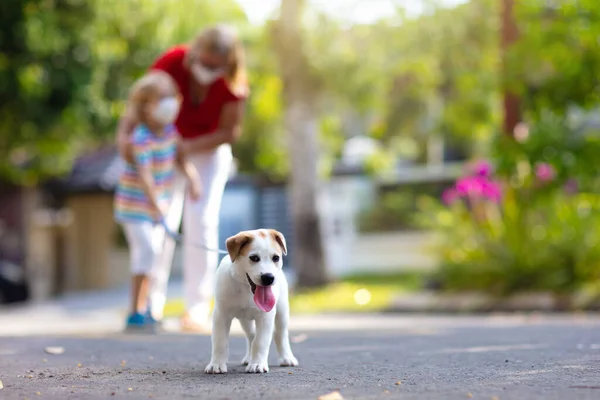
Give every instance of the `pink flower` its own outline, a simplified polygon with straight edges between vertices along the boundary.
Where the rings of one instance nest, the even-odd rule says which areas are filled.
[[[455,187],[456,192],[459,197],[480,198],[492,201],[496,203],[500,201],[502,196],[502,188],[500,184],[485,177],[479,176],[473,177],[463,177],[458,180]]]
[[[476,163],[473,167],[473,171],[477,176],[484,177],[488,177],[491,175],[493,168],[490,162],[484,160]]]
[[[538,163],[535,167],[535,173],[536,177],[539,181],[544,183],[552,181],[556,177],[556,172],[553,166],[547,163]]]
[[[464,177],[459,179],[456,183],[456,190],[461,197],[464,196],[478,196],[482,195],[483,191],[483,183],[484,179],[481,177]]]
[[[453,188],[449,188],[444,191],[442,195],[442,201],[448,206],[449,206],[456,202],[460,197],[457,191]]]
[[[502,188],[500,183],[492,181],[486,181],[482,183],[482,193],[485,198],[495,203],[501,202],[502,194]]]

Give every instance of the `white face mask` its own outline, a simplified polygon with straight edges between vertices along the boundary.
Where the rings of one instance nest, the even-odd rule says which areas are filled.
[[[154,110],[153,113],[153,118],[158,122],[162,124],[167,125],[173,123],[176,119],[178,115],[180,106],[178,99],[174,97],[169,97],[161,100]]]
[[[222,70],[211,70],[205,67],[199,63],[194,63],[191,67],[191,71],[194,77],[199,83],[207,85],[212,83],[222,75]]]

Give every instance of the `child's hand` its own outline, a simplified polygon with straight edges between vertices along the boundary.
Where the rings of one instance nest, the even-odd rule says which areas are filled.
[[[168,212],[168,208],[165,206],[154,206],[152,212],[152,213],[154,220],[158,222],[166,219]]]
[[[201,184],[196,180],[190,180],[188,181],[189,187],[189,193],[191,200],[195,201],[199,201],[202,192],[201,188]]]

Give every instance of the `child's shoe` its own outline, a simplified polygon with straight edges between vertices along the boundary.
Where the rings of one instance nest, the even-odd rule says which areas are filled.
[[[152,315],[150,311],[148,310],[145,315],[145,323],[148,325],[154,326],[155,331],[158,331],[162,329],[162,321],[160,320],[156,320]]]
[[[153,319],[154,323],[148,320],[147,316],[140,313],[133,313],[127,318],[125,331],[130,332],[135,332],[154,333],[156,329],[156,325]]]

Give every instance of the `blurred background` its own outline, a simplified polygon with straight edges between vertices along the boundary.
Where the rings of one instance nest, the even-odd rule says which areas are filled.
[[[225,192],[221,214],[221,242],[241,230],[267,226],[282,231],[292,246],[285,267],[295,285],[292,312],[387,310],[424,293],[485,293],[495,299],[530,293],[560,309],[593,308],[600,291],[600,180],[600,90],[600,9],[594,0],[567,1],[555,0],[307,0],[2,0],[0,10],[0,303],[42,301],[75,293],[110,293],[128,288],[129,270],[126,244],[112,216],[112,194],[123,165],[114,146],[115,128],[131,83],[169,46],[189,41],[206,24],[225,22],[237,26],[246,46],[251,89],[242,137],[234,149],[236,166]],[[310,215],[317,219],[310,242],[297,238]],[[175,315],[184,308],[175,288],[166,312]],[[173,286],[182,278],[179,249],[172,274]],[[309,200],[293,199],[302,190]],[[301,120],[290,109],[302,109]]]

